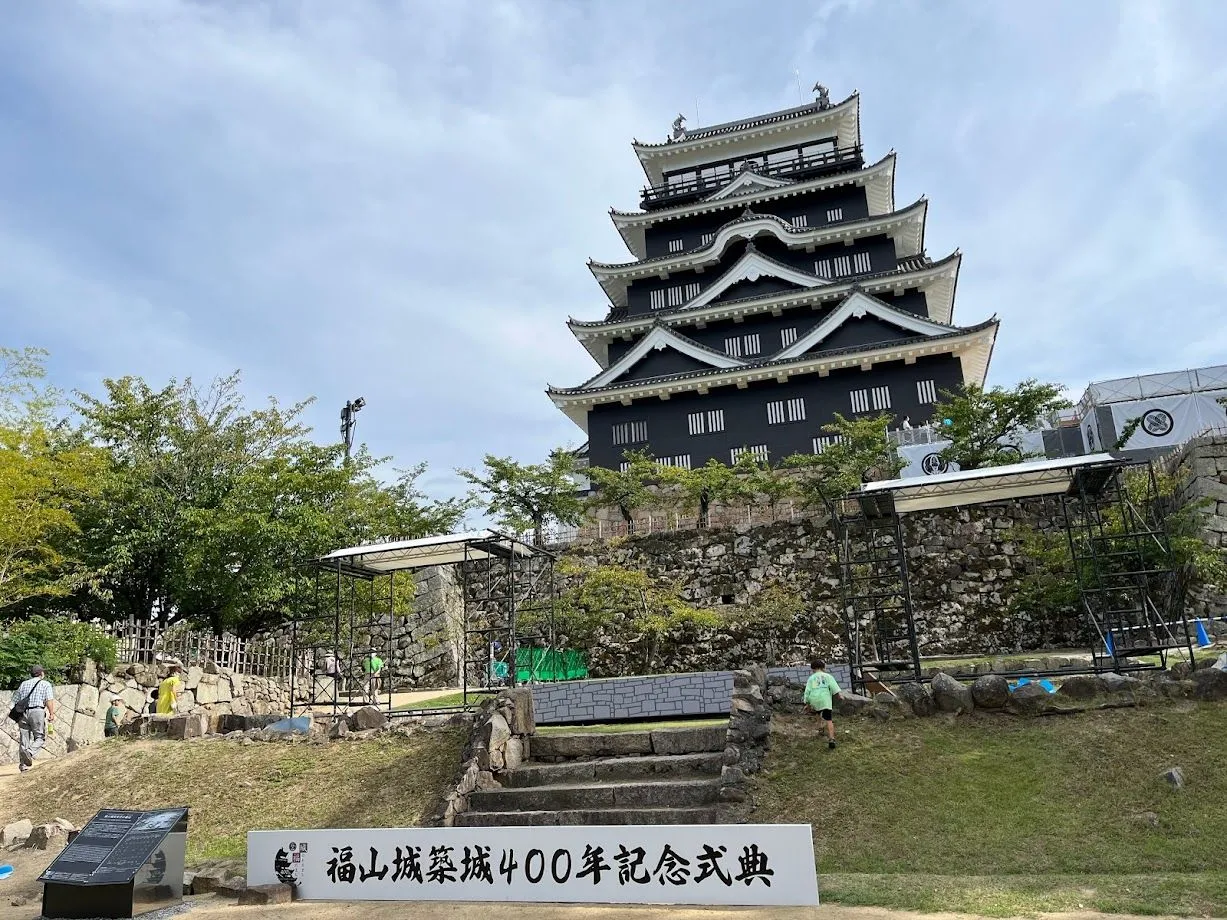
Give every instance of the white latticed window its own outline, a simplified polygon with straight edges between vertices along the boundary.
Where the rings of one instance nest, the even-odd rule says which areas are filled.
[[[655,290],[650,292],[650,305],[652,310],[657,310],[662,309],[666,306],[665,295],[665,291],[663,290]]]
[[[630,461],[621,461],[619,465],[619,471],[624,473],[628,471],[631,465]]]
[[[852,272],[850,256],[839,256],[834,258],[834,269],[836,277],[844,277],[850,275]]]
[[[670,240],[668,244],[668,251],[671,253],[677,253],[683,251],[684,242],[680,239],[676,239],[674,240]]]
[[[680,306],[684,301],[684,288],[680,285],[667,288],[667,300],[668,306],[673,307]]]
[[[711,232],[702,234],[702,240],[701,242],[702,246],[709,246],[714,240],[715,236],[715,232]]]
[[[870,254],[867,252],[857,252],[853,258],[853,268],[856,273],[867,273],[871,271],[871,265]]]
[[[827,258],[815,260],[815,274],[820,277],[828,279],[832,277],[831,266],[831,260]]]
[[[741,336],[729,337],[725,339],[725,353],[731,356],[738,357],[756,355],[761,353],[761,341],[760,334],[754,333]]]
[[[829,447],[844,440],[842,436],[833,435],[815,437],[812,440],[814,454],[821,454]]]
[[[804,398],[794,398],[789,400],[771,401],[766,404],[769,424],[778,424],[801,421],[805,420],[805,403]]]
[[[871,392],[873,408],[877,410],[891,409],[891,400],[889,386],[880,386],[878,387],[873,387]]]
[[[723,409],[718,409],[688,413],[689,435],[699,435],[723,431],[725,427]]]
[[[781,347],[785,348],[795,343],[797,339],[797,327],[788,327],[781,330]]]
[[[733,448],[730,453],[730,460],[731,464],[736,464],[742,454],[749,453],[754,460],[763,463],[767,462],[769,458],[769,452],[766,444],[747,447],[741,447]]]
[[[791,218],[790,222],[793,228],[806,228],[808,225],[807,215],[799,215]]]
[[[612,426],[613,444],[617,445],[646,442],[648,438],[646,420],[640,420],[616,424]]]
[[[870,406],[868,389],[859,389],[851,391],[850,395],[852,412],[857,413],[869,412]]]
[[[917,381],[917,394],[918,402],[922,404],[933,404],[937,402],[937,392],[934,380]]]
[[[831,223],[843,220],[843,215],[842,208],[834,208],[832,209],[828,209],[827,214],[827,221]]]
[[[688,454],[668,457],[657,458],[655,461],[656,465],[664,467],[673,467],[685,469],[691,469],[691,456]]]
[[[697,297],[700,291],[700,285],[697,281],[686,284],[684,294],[686,303],[687,302]]]

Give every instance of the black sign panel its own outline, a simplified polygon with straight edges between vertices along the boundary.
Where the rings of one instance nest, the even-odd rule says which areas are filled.
[[[187,809],[181,807],[148,812],[111,809],[101,811],[87,823],[72,843],[64,849],[41,876],[39,881],[73,885],[109,885],[130,883],[171,832],[186,832]]]

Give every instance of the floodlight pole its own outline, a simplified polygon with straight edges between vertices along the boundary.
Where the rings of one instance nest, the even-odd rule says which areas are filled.
[[[347,464],[350,458],[356,421],[355,414],[365,406],[365,398],[359,397],[355,399],[347,401],[341,412],[341,424],[340,428],[343,438],[345,460]]]

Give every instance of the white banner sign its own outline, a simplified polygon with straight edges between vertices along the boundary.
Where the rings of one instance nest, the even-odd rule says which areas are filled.
[[[485,901],[805,906],[818,904],[818,890],[810,825],[689,825],[673,826],[520,827],[297,830],[248,832],[248,885],[286,883],[296,886],[298,898],[313,900]]]

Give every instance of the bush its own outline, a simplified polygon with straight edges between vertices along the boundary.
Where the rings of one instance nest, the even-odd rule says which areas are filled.
[[[72,668],[79,667],[86,658],[93,659],[106,669],[113,669],[117,661],[117,646],[115,640],[93,624],[78,622],[65,617],[36,616],[0,624],[0,686],[13,687],[28,676],[31,665],[42,664],[51,680],[64,680]]]

